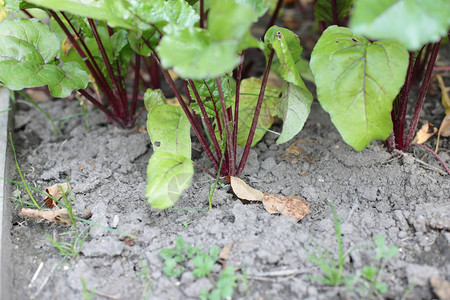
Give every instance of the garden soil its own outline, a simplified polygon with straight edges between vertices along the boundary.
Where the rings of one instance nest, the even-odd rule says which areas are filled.
[[[56,119],[61,132],[58,138],[53,134],[48,120],[33,107],[22,101],[15,115],[14,140],[22,172],[28,184],[42,190],[56,183],[70,182],[75,203],[73,207],[76,212],[91,209],[93,226],[77,257],[62,259],[45,234],[59,241],[70,241],[73,237],[68,229],[58,224],[17,216],[20,209],[18,200],[11,199],[13,254],[11,258],[15,299],[83,299],[83,280],[87,290],[95,290],[93,299],[197,299],[202,289],[211,289],[214,283],[207,278],[196,279],[189,268],[179,277],[167,277],[163,271],[164,264],[158,253],[164,248],[173,247],[177,236],[207,251],[213,244],[222,248],[232,246],[225,264],[236,268],[243,279],[238,281],[233,299],[347,299],[370,298],[360,285],[330,287],[312,279],[324,275],[318,267],[311,262],[307,255],[325,247],[336,259],[338,251],[333,218],[329,204],[336,208],[342,227],[344,251],[354,248],[345,261],[343,275],[360,274],[366,265],[380,266],[380,262],[374,259],[373,236],[384,236],[388,246],[399,246],[399,256],[388,261],[380,279],[387,284],[389,290],[384,297],[391,299],[430,299],[440,294],[442,299],[450,297],[443,289],[450,279],[450,180],[436,160],[422,149],[414,148],[412,152],[394,156],[386,151],[383,142],[374,142],[359,153],[344,143],[325,112],[315,102],[305,128],[290,142],[277,146],[275,134],[269,133],[252,149],[242,179],[255,188],[267,193],[302,196],[311,204],[311,213],[299,222],[288,217],[266,213],[261,202],[242,201],[233,195],[229,185],[219,185],[212,198],[212,210],[208,211],[208,194],[214,179],[196,167],[193,185],[184,192],[173,208],[162,210],[152,209],[145,198],[147,164],[153,150],[146,130],[122,131],[109,124],[101,113],[93,111],[88,116],[90,127],[88,131],[77,101],[59,100],[41,103],[41,107]],[[445,116],[435,97],[425,109],[436,125]],[[208,162],[199,145],[193,142],[193,160],[208,168]],[[444,137],[439,155],[450,165],[449,140]],[[106,227],[137,236],[131,242]],[[211,276],[216,279],[223,267],[217,263]],[[20,199],[30,201],[24,190],[20,188]],[[78,222],[80,229],[88,227],[87,223]],[[432,138],[428,144],[431,148],[437,139]],[[145,119],[140,121],[141,129],[145,124]],[[39,201],[44,197],[34,194]],[[12,197],[18,199],[17,190]]]

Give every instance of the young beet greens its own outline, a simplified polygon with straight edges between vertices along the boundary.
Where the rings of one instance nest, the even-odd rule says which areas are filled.
[[[158,0],[150,1],[112,0],[86,1],[64,0],[5,0],[1,10],[4,19],[6,10],[21,11],[28,17],[33,17],[31,8],[39,7],[51,17],[49,26],[38,20],[25,18],[7,19],[0,23],[0,83],[14,90],[47,85],[53,96],[66,97],[75,89],[105,113],[110,121],[121,127],[132,127],[140,114],[137,100],[141,86],[148,88],[143,97],[148,114],[147,128],[154,150],[147,169],[148,182],[146,196],[154,208],[168,208],[178,200],[181,192],[189,186],[194,172],[191,157],[191,128],[216,172],[219,177],[241,176],[250,151],[278,117],[284,121],[277,144],[287,142],[301,130],[309,114],[313,97],[306,87],[300,75],[307,67],[302,57],[299,37],[289,30],[276,26],[269,27],[261,41],[250,35],[250,28],[268,9],[269,5],[277,3],[270,25],[274,22],[283,1],[261,0],[222,0],[210,1]],[[316,0],[314,15],[322,33],[311,55],[310,65],[320,104],[328,113],[345,142],[357,150],[365,148],[375,139],[387,140],[388,148],[407,151],[411,145],[441,40],[449,30],[450,20],[445,12],[450,10],[450,3],[445,0],[386,0],[380,1]],[[247,48],[259,48],[265,53],[266,65],[262,78],[243,78],[245,54]],[[421,79],[421,86],[413,117],[405,136],[407,104],[413,82]],[[161,73],[178,102],[178,106],[171,106],[158,86]],[[281,78],[281,86],[272,86],[268,80],[271,70]],[[130,70],[134,77],[128,89],[125,79]],[[237,156],[238,145],[244,148],[242,157]],[[145,78],[142,71],[147,71],[152,85]],[[181,78],[175,79],[174,72]]]

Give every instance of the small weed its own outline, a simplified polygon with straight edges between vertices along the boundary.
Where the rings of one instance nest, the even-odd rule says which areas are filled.
[[[69,235],[74,235],[74,238],[69,242],[62,241],[58,241],[52,238],[49,234],[45,233],[45,235],[50,242],[51,242],[52,246],[59,250],[58,254],[65,257],[69,257],[73,258],[77,256],[81,250],[84,243],[89,234],[88,230],[91,226],[88,226],[79,232],[73,231],[75,232],[68,232]]]
[[[315,253],[309,253],[308,256],[311,262],[319,266],[322,271],[325,275],[322,277],[317,277],[311,278],[328,285],[338,286],[344,283],[343,277],[342,276],[344,263],[346,258],[343,251],[343,243],[341,233],[341,224],[338,219],[336,211],[334,207],[330,205],[334,221],[336,238],[338,246],[338,257],[337,262],[333,257],[331,253],[325,248],[320,248],[315,245]]]
[[[189,223],[185,221],[182,223],[185,228],[187,228],[189,225]]]
[[[140,260],[140,265],[141,269],[139,273],[138,272],[138,276],[142,277],[143,283],[143,290],[142,294],[141,299],[146,299],[146,300],[150,299],[152,288],[151,283],[151,279],[149,271],[148,261],[146,260]]]
[[[185,271],[187,265],[193,265],[192,273],[196,278],[208,277],[215,286],[212,290],[203,290],[199,296],[203,300],[210,300],[231,299],[238,280],[243,277],[235,274],[235,269],[233,266],[229,266],[221,272],[217,281],[214,278],[211,273],[219,257],[220,249],[216,246],[211,247],[207,253],[197,246],[186,244],[182,237],[177,237],[176,242],[176,246],[174,249],[166,248],[160,251],[160,255],[164,261],[164,273],[169,277],[173,276],[178,277]]]
[[[93,299],[95,292],[95,288],[90,291],[88,289],[84,278],[82,276],[81,281],[83,289],[83,297],[85,300],[89,300]]]
[[[13,153],[14,160],[15,162],[16,168],[18,172],[22,182],[22,184],[25,188],[29,196],[33,203],[33,205],[36,209],[40,210],[41,208],[36,201],[33,196],[30,190],[30,187],[27,185],[18,163],[17,157],[15,149],[13,142],[12,135],[10,131],[9,136],[10,142]]]
[[[335,208],[329,203],[331,209],[334,221],[337,244],[338,244],[338,259],[334,259],[332,253],[325,248],[320,248],[315,245],[315,253],[308,253],[309,259],[321,269],[324,275],[321,277],[310,277],[312,279],[328,285],[336,286],[345,285],[348,292],[355,294],[359,297],[376,297],[382,299],[382,295],[388,291],[387,285],[381,281],[381,276],[386,264],[387,260],[395,257],[398,253],[398,247],[394,246],[386,247],[385,238],[381,236],[374,236],[375,244],[350,248],[346,253],[344,253],[343,244],[341,233],[341,224],[337,216]],[[364,247],[369,247],[377,249],[374,259],[380,262],[378,267],[370,265],[364,267],[362,271],[358,271],[354,274],[344,274],[344,264],[346,259],[352,251]]]

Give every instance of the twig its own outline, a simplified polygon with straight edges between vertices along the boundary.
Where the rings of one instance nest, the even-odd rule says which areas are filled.
[[[38,267],[33,276],[28,286],[28,288],[31,288],[34,282],[37,278],[43,267],[44,263],[42,262],[41,262]]]
[[[429,169],[437,172],[441,174],[441,175],[445,175],[445,172],[438,168],[432,166],[422,160],[419,159],[411,155],[412,159],[417,162],[421,164]],[[411,154],[405,153],[403,152],[398,150],[394,150],[394,153],[397,154],[404,156],[408,156]]]
[[[412,146],[420,147],[420,148],[424,149],[433,155],[442,165],[449,175],[450,175],[450,170],[449,168],[444,161],[440,158],[438,154],[437,154],[431,149],[425,145],[419,144],[412,144]]]

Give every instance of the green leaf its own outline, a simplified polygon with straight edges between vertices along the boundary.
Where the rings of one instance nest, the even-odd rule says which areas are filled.
[[[193,80],[194,84],[207,113],[208,117],[216,117],[215,108],[219,114],[222,111],[220,101],[219,94],[217,86],[215,79],[208,79],[204,80]],[[227,108],[231,107],[234,102],[235,88],[235,82],[230,76],[226,75],[221,78],[223,96],[224,94],[225,104]],[[190,85],[188,87],[192,98],[195,102],[190,104],[190,106],[197,114],[201,114],[201,111],[194,93]],[[213,97],[213,102],[211,97],[211,93]]]
[[[247,141],[255,110],[262,81],[263,80],[253,77],[242,80],[240,91],[239,112],[237,144],[244,147]],[[277,114],[277,108],[279,104],[281,89],[268,85],[267,84],[257,124],[257,128],[251,145],[253,147],[259,141],[260,141],[266,132],[264,129],[269,129],[274,122],[274,118]]]
[[[135,27],[133,23],[126,20],[119,12],[112,10],[112,6],[104,0],[28,0],[26,1],[55,11],[65,11],[75,15],[86,17],[94,19],[108,21],[108,24],[113,27],[121,27],[131,29]]]
[[[332,13],[332,9],[331,0],[318,0],[314,7],[314,17],[316,21],[323,21],[327,24],[334,24]],[[344,19],[349,13],[351,7],[353,3],[353,0],[337,0],[336,2],[337,10],[337,14],[338,20]]]
[[[424,44],[439,41],[441,37],[445,36],[450,28],[450,1],[446,0],[381,0],[377,1],[367,0],[360,0],[356,2],[353,15],[350,21],[350,26],[355,33],[363,35],[375,40],[384,39],[390,39],[395,40],[403,44],[408,50],[412,51],[420,49]]]
[[[366,278],[371,281],[375,276],[377,273],[377,268],[373,266],[366,266],[363,268],[363,272],[362,275]]]
[[[251,6],[256,13],[258,17],[262,17],[267,11],[270,5],[270,0],[236,0],[237,3],[241,4],[245,4]]]
[[[302,50],[298,36],[289,30],[276,26],[272,26],[267,32],[264,40],[267,46],[266,55],[270,53],[269,49],[273,48],[280,63],[279,70],[279,74],[286,82],[283,87],[283,95],[277,113],[279,117],[283,119],[283,129],[281,135],[277,141],[277,145],[286,142],[295,136],[303,127],[310,112],[310,107],[313,99],[312,95],[306,87],[300,75],[299,69],[296,64],[300,61]]]
[[[151,1],[126,1],[129,5],[128,9],[139,21],[139,28],[143,29],[147,29],[151,24],[155,24],[156,26],[161,28],[168,23],[180,26],[181,27],[192,27],[199,21],[199,16],[195,10],[184,0],[175,0],[171,1],[161,0],[153,0]]]
[[[167,152],[183,156],[189,158],[191,157],[190,123],[180,106],[173,106],[166,104],[159,105],[153,106],[148,114],[147,128],[153,147],[154,152]]]
[[[151,55],[152,51],[144,42],[143,39],[147,40],[150,45],[155,50],[159,42],[159,35],[153,27],[149,29],[144,31],[129,31],[127,35],[128,40],[131,47],[137,54],[141,55],[146,57]]]
[[[275,143],[280,144],[286,142],[293,138],[303,127],[310,113],[313,98],[307,89],[304,89],[289,82],[285,82],[283,86],[282,95],[280,103],[277,112],[278,116],[283,119],[283,128],[280,136]]]
[[[166,68],[172,67],[183,78],[199,79],[212,78],[231,72],[240,62],[239,52],[248,47],[255,47],[259,45],[257,41],[249,33],[250,25],[257,20],[257,14],[251,6],[237,3],[233,0],[223,0],[219,1],[213,1],[208,15],[208,28],[206,29],[180,26],[175,24],[169,24],[164,27],[165,34],[156,50],[161,58],[162,65]]]
[[[337,128],[346,143],[358,151],[368,146],[371,141],[378,139],[386,139],[392,131],[391,111],[393,101],[404,81],[408,64],[408,53],[400,43],[389,41],[383,41],[371,43],[363,37],[352,33],[351,29],[334,26],[330,26],[323,34],[316,45],[311,56],[310,64],[317,87],[318,98],[321,105],[330,115],[332,121]]]
[[[192,161],[187,157],[171,153],[161,151],[157,151],[151,156],[147,169],[147,181],[146,196],[152,207],[159,209],[164,209],[173,205],[179,198],[182,191],[189,187],[194,173]]]
[[[160,55],[163,67],[168,68],[173,67],[174,71],[182,77],[195,79],[214,78],[230,72],[239,64],[240,58],[236,51],[238,44],[236,40],[217,41],[213,41],[208,31],[198,28],[187,28],[169,25],[165,26],[171,30],[162,38],[156,52]]]
[[[48,85],[52,95],[56,97],[67,97],[75,89],[86,88],[88,81],[88,77],[85,71],[76,63],[68,63],[61,66],[54,65],[54,61],[59,53],[59,44],[57,36],[50,30],[48,26],[36,20],[31,20],[19,19],[17,20],[8,20],[0,23],[0,83],[13,90],[18,90],[29,87],[34,87]]]
[[[144,102],[147,112],[150,113],[153,108],[159,105],[165,104],[165,99],[164,95],[161,90],[157,90],[147,89],[144,95]]]
[[[374,285],[378,291],[382,294],[386,293],[388,291],[388,287],[385,283],[379,282],[375,282]]]
[[[215,1],[211,3],[211,8],[208,15],[208,30],[210,33],[213,40],[220,41],[242,38],[248,31],[252,23],[256,22],[258,18],[257,14],[251,6],[244,4],[239,4],[233,0],[221,0],[219,1]]]

